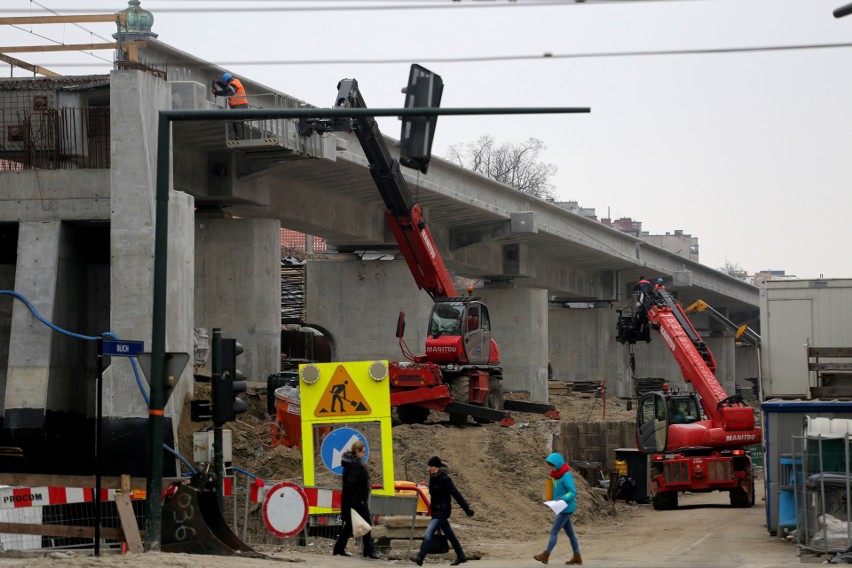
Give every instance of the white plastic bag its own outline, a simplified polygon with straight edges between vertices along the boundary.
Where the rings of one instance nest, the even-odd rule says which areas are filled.
[[[351,510],[351,520],[353,536],[356,538],[360,538],[370,532],[371,528],[370,524],[353,508]]]

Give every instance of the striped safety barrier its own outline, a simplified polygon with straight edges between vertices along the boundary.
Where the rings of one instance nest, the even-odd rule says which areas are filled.
[[[303,488],[310,507],[318,507],[332,509],[340,509],[342,496],[342,492],[338,490],[319,488]],[[271,487],[275,486],[279,482],[266,482],[260,479],[256,479],[249,487],[249,502],[254,503],[262,503],[265,499],[268,492]],[[225,497],[230,497],[234,496],[234,477],[225,477],[223,485],[223,493]]]
[[[0,489],[0,509],[13,509],[27,507],[40,507],[54,505],[95,502],[95,490],[91,488],[53,487],[8,487]],[[114,501],[118,491],[113,489],[101,489],[101,502]],[[144,499],[144,491],[132,491],[130,499]]]
[[[342,492],[338,490],[315,488],[303,488],[308,501],[308,505],[312,507],[316,507],[334,509],[341,509]]]
[[[267,483],[260,479],[255,479],[254,483],[251,484],[249,488],[249,502],[254,503],[262,503],[264,500],[268,491],[277,482],[271,482]],[[234,477],[225,477],[223,485],[223,495],[226,497],[230,497],[234,496]]]

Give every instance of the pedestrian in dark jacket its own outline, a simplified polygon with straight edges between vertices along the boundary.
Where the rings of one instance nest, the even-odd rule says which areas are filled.
[[[433,534],[439,527],[447,538],[456,553],[456,558],[450,565],[459,565],[467,561],[464,551],[449,522],[452,508],[451,498],[455,499],[468,517],[474,516],[474,512],[459,492],[448,474],[448,467],[437,456],[433,456],[428,462],[428,468],[430,475],[428,486],[429,489],[432,519],[427,528],[418,554],[409,559],[421,567],[432,545]]]
[[[333,550],[333,555],[350,556],[345,550],[347,543],[353,532],[353,527],[351,519],[351,511],[355,509],[368,523],[372,524],[368,501],[371,491],[371,485],[368,470],[362,460],[366,452],[364,442],[357,441],[352,444],[350,451],[344,452],[340,460],[343,466],[342,481],[341,512],[342,526]],[[364,557],[377,559],[381,557],[376,553],[371,531],[362,537]]]

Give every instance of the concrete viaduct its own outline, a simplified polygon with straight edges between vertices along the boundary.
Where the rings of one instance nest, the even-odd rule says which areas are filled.
[[[227,122],[173,122],[169,224],[167,351],[193,351],[193,328],[222,328],[224,337],[237,337],[247,348],[239,362],[252,380],[261,381],[278,370],[280,349],[280,227],[325,237],[339,253],[307,264],[305,322],[330,338],[334,360],[396,359],[401,356],[393,330],[399,310],[407,312],[407,342],[415,352],[422,348],[431,299],[417,288],[386,227],[383,206],[354,135],[299,138],[293,120],[248,122],[244,140],[231,140]],[[139,56],[146,64],[113,71],[107,76],[0,79],[0,125],[5,133],[37,99],[58,113],[78,113],[83,119],[57,137],[74,142],[75,150],[54,155],[52,167],[21,168],[24,143],[0,142],[0,288],[25,295],[42,315],[64,329],[92,336],[109,330],[124,338],[150,342],[158,112],[167,109],[210,109],[217,105],[208,86],[223,70],[149,37]],[[758,288],[549,203],[530,197],[439,159],[433,159],[428,175],[406,172],[406,178],[423,209],[447,267],[458,275],[485,283],[475,292],[487,302],[504,364],[505,389],[529,392],[533,400],[547,400],[548,365],[555,380],[605,381],[610,396],[632,395],[626,348],[614,341],[616,309],[627,305],[638,276],[661,277],[684,304],[701,298],[736,322],[758,326]],[[23,469],[50,469],[44,451],[71,458],[69,439],[92,426],[96,354],[93,344],[53,331],[37,321],[23,303],[0,295],[0,406],[3,418],[2,445],[22,447],[28,457],[8,466]],[[125,472],[138,458],[148,413],[129,363],[114,359],[104,377],[108,469]],[[736,347],[732,334],[699,317],[697,324],[717,358],[719,379],[730,392],[746,378],[756,376],[756,355],[748,348]],[[679,378],[679,370],[660,342],[637,346],[637,376]],[[245,78],[252,106],[296,109],[304,103]],[[166,408],[174,428],[194,378],[188,369]],[[39,132],[49,113],[24,113],[31,131]],[[370,85],[361,85],[369,104]]]

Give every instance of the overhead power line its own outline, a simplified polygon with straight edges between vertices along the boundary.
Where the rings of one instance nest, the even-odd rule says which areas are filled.
[[[208,5],[203,10],[205,14],[214,13],[320,12],[325,11],[371,11],[475,9],[538,7],[547,7],[596,4],[663,3],[709,1],[713,0],[531,0],[477,1],[467,0],[461,1],[443,0],[427,3],[422,0],[407,2],[396,0],[398,4],[376,5],[357,5],[353,2],[342,2],[338,0],[324,0],[328,2],[336,1],[338,5],[330,6],[243,6],[248,1],[259,2],[275,0],[245,0],[239,3],[232,0],[218,0],[231,2],[236,5],[232,7],[217,7]],[[198,13],[198,8],[193,8],[162,6],[150,6],[154,15],[166,13]],[[64,12],[82,13],[103,12],[104,7],[100,9],[89,7],[63,7]],[[18,9],[0,8],[0,13],[25,13],[26,10]],[[191,2],[196,0],[167,0],[166,4],[173,4],[177,1]],[[158,0],[146,0],[151,4]]]
[[[723,48],[709,48],[673,50],[602,52],[567,54],[556,54],[546,53],[542,54],[454,57],[442,58],[438,57],[379,59],[300,60],[280,60],[260,61],[256,60],[240,61],[220,61],[211,63],[222,67],[251,66],[302,65],[362,65],[405,64],[413,62],[430,63],[472,63],[533,60],[626,57],[643,57],[685,55],[705,55],[739,53],[752,53],[847,48],[852,47],[852,42],[772,46]],[[91,64],[57,62],[42,64],[57,67],[87,67]]]

